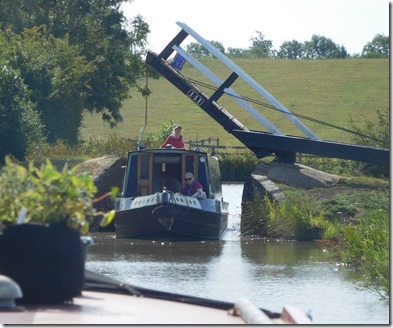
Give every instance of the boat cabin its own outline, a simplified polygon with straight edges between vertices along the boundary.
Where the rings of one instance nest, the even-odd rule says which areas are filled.
[[[213,199],[221,199],[222,195],[219,166],[217,158],[209,155],[204,151],[196,150],[164,149],[153,149],[132,151],[128,155],[128,162],[124,180],[122,197],[134,197],[152,194],[166,190],[175,193],[181,192],[181,190],[185,185],[184,177],[186,172],[191,172],[198,181],[200,182],[207,197]]]

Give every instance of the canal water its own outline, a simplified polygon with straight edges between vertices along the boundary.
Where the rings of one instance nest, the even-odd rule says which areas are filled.
[[[246,297],[259,307],[276,312],[281,312],[284,305],[295,305],[311,315],[314,324],[389,324],[389,303],[379,300],[378,296],[368,291],[360,290],[355,283],[360,276],[344,265],[332,263],[323,247],[313,243],[247,239],[240,237],[240,223],[242,184],[223,184],[224,199],[230,203],[230,215],[228,229],[222,240],[201,242],[167,242],[151,240],[116,239],[113,233],[92,233],[94,244],[89,247],[86,268],[104,274],[116,279],[136,286],[236,303],[242,297]]]

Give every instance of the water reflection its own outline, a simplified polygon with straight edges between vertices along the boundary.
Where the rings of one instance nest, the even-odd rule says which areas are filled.
[[[121,281],[143,287],[180,293],[189,290],[189,286],[190,280],[194,282],[196,287],[193,292],[198,295],[201,291],[198,287],[198,282],[202,282],[206,280],[211,262],[217,261],[221,254],[223,246],[223,242],[171,242],[125,239],[118,239],[114,238],[114,234],[106,233],[94,234],[94,245],[89,248],[87,265],[88,269],[108,275]]]
[[[197,264],[206,263],[216,259],[220,256],[223,246],[223,242],[211,242],[207,241],[197,242],[175,242],[129,239],[116,239],[112,233],[100,233],[94,235],[94,245],[90,247],[89,252],[91,261],[97,261],[110,259],[114,261],[122,260],[126,261],[135,262],[141,261],[146,262],[163,262],[180,263],[187,262]]]
[[[279,241],[279,242],[268,240],[252,240],[250,241],[244,240],[241,245],[242,256],[258,264],[273,264],[295,265],[300,262],[313,260],[314,261],[322,261],[326,262],[328,258],[326,253],[322,252],[320,247],[314,243],[289,241]]]

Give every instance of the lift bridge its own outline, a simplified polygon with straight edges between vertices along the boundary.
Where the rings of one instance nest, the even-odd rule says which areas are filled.
[[[210,43],[184,23],[176,22],[181,30],[163,50],[159,55],[149,51],[145,61],[153,67],[197,105],[201,108],[215,120],[227,131],[234,136],[253,152],[259,159],[273,154],[282,162],[293,164],[296,159],[296,153],[312,154],[324,157],[338,158],[378,164],[389,167],[389,150],[322,140],[317,136],[283,105],[244,71]],[[272,108],[277,109],[299,129],[308,137],[286,135],[262,114],[253,107],[250,102],[241,97],[231,86],[238,78],[242,79],[273,106]],[[224,82],[210,70],[179,46],[190,35],[216,58],[229,68],[232,72]],[[217,102],[224,93],[230,96],[254,118],[264,126],[269,132],[251,130],[247,128]],[[184,76],[180,71],[181,67],[175,68],[174,62],[179,59],[190,63],[216,85],[213,93],[209,96],[199,88],[194,81]],[[177,57],[173,60],[168,59],[174,52]]]

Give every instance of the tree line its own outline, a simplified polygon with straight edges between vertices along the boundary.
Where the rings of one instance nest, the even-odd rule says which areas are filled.
[[[381,34],[377,34],[371,41],[366,43],[363,48],[361,54],[349,54],[345,47],[334,42],[329,38],[318,35],[312,35],[311,40],[302,43],[296,40],[288,41],[284,41],[278,49],[274,49],[272,40],[267,39],[262,32],[257,31],[257,36],[250,38],[251,44],[249,48],[237,48],[229,47],[226,50],[222,43],[218,41],[208,41],[214,46],[229,57],[236,58],[267,58],[290,59],[311,59],[354,58],[358,57],[367,58],[389,58],[389,36],[385,36]],[[212,57],[209,51],[198,43],[192,42],[186,46],[186,51],[197,57]]]

